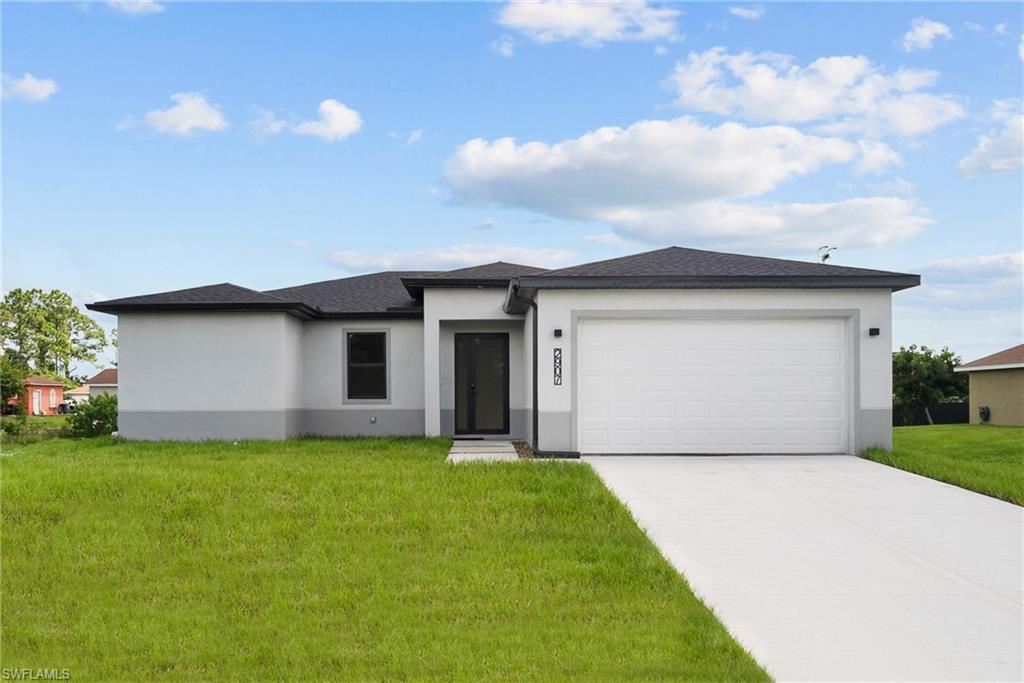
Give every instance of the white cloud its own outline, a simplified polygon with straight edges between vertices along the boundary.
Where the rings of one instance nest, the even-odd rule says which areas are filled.
[[[963,24],[965,28],[973,32],[984,32],[985,30],[984,25],[971,21],[967,21]]]
[[[931,49],[936,38],[953,39],[953,32],[947,25],[922,17],[913,19],[910,30],[902,36],[901,45],[904,51],[908,53],[915,50],[922,50]]]
[[[500,260],[510,262],[546,267],[566,265],[576,254],[568,249],[536,248],[499,244],[463,244],[443,248],[400,251],[372,251],[340,250],[329,253],[328,258],[332,263],[354,273],[387,270],[446,270],[484,264]]]
[[[901,155],[884,143],[866,140],[860,140],[858,144],[860,158],[855,166],[855,171],[859,174],[865,174],[869,173],[878,174],[887,170],[892,166],[899,166],[903,164]]]
[[[741,7],[729,7],[729,13],[743,19],[752,21],[760,19],[764,16],[765,11],[763,6],[758,6],[749,8]]]
[[[422,140],[424,131],[421,129],[411,131],[407,134],[400,133],[397,131],[390,131],[387,136],[393,140],[400,141],[406,146],[409,147],[413,146]]]
[[[507,28],[519,31],[536,43],[547,43],[561,41],[575,41],[587,47],[597,47],[607,42],[669,40],[677,39],[675,20],[681,12],[669,7],[652,7],[643,0],[611,0],[603,2],[591,2],[584,0],[528,0],[511,2],[505,5],[498,18],[499,23]]]
[[[913,195],[916,191],[916,187],[915,183],[900,177],[873,183],[866,186],[873,193],[884,195],[909,196]]]
[[[999,23],[994,26],[993,30],[996,34],[1001,35],[1008,35],[1007,25],[1004,23]]]
[[[892,197],[865,197],[825,203],[754,204],[721,201],[711,201],[651,210],[627,208],[603,212],[598,218],[614,225],[617,232],[627,237],[655,244],[673,244],[681,242],[712,244],[727,248],[751,248],[782,251],[795,249],[812,250],[823,243],[845,248],[879,247],[901,241],[921,231],[933,221],[920,213],[914,201]]]
[[[146,113],[144,118],[146,123],[160,132],[181,136],[188,136],[195,130],[219,131],[227,127],[227,122],[217,106],[209,103],[199,92],[184,92],[171,95],[171,99],[176,105],[164,110],[153,110]]]
[[[1018,47],[1018,55],[1021,61],[1024,61],[1024,34],[1022,34]]]
[[[289,242],[290,246],[299,249],[305,249],[309,248],[310,244],[307,240],[296,239],[298,240],[292,240]]]
[[[256,113],[256,117],[249,121],[247,125],[252,132],[259,136],[267,136],[279,134],[287,127],[287,121],[277,118],[276,114],[272,111],[257,107],[253,107]]]
[[[630,242],[617,233],[613,232],[602,233],[583,236],[585,241],[597,244],[619,246]]]
[[[934,261],[916,269],[922,276],[922,285],[901,294],[895,317],[920,330],[919,334],[930,333],[943,340],[938,346],[949,344],[969,360],[1019,342],[1024,319],[1024,252],[1018,251],[999,254],[959,257]]]
[[[106,3],[108,7],[125,14],[134,15],[139,15],[159,13],[164,11],[165,7],[164,5],[154,0],[111,0]]]
[[[1024,277],[1024,250],[1000,254],[950,258],[933,261],[922,267],[922,271],[928,279],[936,283],[949,284],[976,283],[1007,280],[1020,282]]]
[[[658,45],[654,47],[654,54],[660,56],[665,56],[668,52],[668,48],[663,45]]]
[[[721,46],[700,53],[691,52],[686,61],[678,63],[667,82],[677,93],[676,105],[683,108],[725,115],[738,115],[749,120],[789,123],[818,123],[822,132],[835,134],[862,133],[877,135],[889,133],[905,136],[920,135],[966,115],[958,99],[950,95],[933,95],[918,91],[936,84],[939,74],[931,70],[903,69],[891,73],[862,56],[841,56],[818,58],[806,66],[795,65],[791,56],[772,53],[729,53]]]
[[[510,137],[489,142],[478,138],[461,145],[446,163],[445,179],[456,198],[468,203],[494,204],[527,209],[553,217],[608,223],[622,236],[658,243],[690,240],[737,246],[806,247],[827,242],[841,246],[871,246],[899,240],[917,232],[930,222],[911,201],[895,198],[859,198],[824,204],[749,204],[734,201],[765,194],[786,181],[812,173],[825,164],[864,162],[863,149],[842,139],[813,136],[785,126],[748,127],[730,122],[711,129],[685,116],[671,121],[641,121],[626,128],[606,127],[554,144],[531,142],[520,144]],[[882,163],[872,159],[868,166]]]
[[[334,99],[328,99],[321,102],[318,108],[320,118],[316,121],[308,121],[291,127],[295,134],[316,136],[328,142],[334,142],[342,140],[357,132],[362,128],[363,122],[359,113]]]
[[[516,40],[510,36],[504,35],[491,43],[491,49],[498,54],[507,58],[512,58],[515,54]]]
[[[850,162],[858,152],[856,146],[841,139],[816,137],[785,126],[748,127],[729,122],[712,129],[686,116],[678,119],[641,121],[626,128],[606,127],[551,145],[541,142],[516,143],[514,138],[503,138],[490,142],[477,138],[460,146],[446,164],[445,181],[460,195],[477,201],[516,205],[527,204],[574,214],[589,207],[637,202],[688,202],[732,196],[751,196],[767,192],[786,180],[815,171],[823,164]]]
[[[990,111],[991,118],[1004,124],[1002,129],[991,130],[987,134],[980,136],[976,146],[958,162],[957,169],[960,174],[967,177],[1020,170],[1024,167],[1024,115],[1021,111],[1021,104],[1019,100],[997,100]]]
[[[37,78],[30,73],[26,73],[20,78],[13,78],[5,74],[0,75],[0,98],[5,99],[17,99],[34,102],[44,101],[58,91],[58,86],[54,80]]]
[[[495,229],[497,224],[493,218],[488,218],[473,226],[473,230],[484,231],[490,231]]]

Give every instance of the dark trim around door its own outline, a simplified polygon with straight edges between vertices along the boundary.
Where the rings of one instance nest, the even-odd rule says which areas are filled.
[[[504,370],[502,381],[502,390],[503,404],[502,417],[503,425],[501,429],[482,430],[476,428],[476,405],[471,394],[465,402],[467,414],[467,429],[460,430],[458,410],[460,393],[466,390],[455,380],[454,433],[459,436],[468,435],[495,435],[508,434],[510,430],[510,391],[509,332],[464,332],[454,334],[454,361],[453,370],[457,370],[458,364],[464,360],[467,364],[466,370],[467,376],[475,380],[476,376],[476,363],[475,344],[466,345],[466,359],[460,359],[458,340],[463,339],[470,343],[477,339],[499,339],[503,342],[502,359]],[[453,375],[457,377],[459,372],[455,371]]]

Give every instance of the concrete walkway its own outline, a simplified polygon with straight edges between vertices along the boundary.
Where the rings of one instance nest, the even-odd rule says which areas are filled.
[[[1024,675],[1022,658],[1024,508],[851,456],[635,457],[585,457],[670,561],[736,637],[773,676],[781,680],[954,680],[1017,681]]]
[[[518,456],[514,446],[510,441],[472,440],[455,440],[447,457],[447,462],[456,463],[475,461],[488,462],[513,462],[518,460]]]

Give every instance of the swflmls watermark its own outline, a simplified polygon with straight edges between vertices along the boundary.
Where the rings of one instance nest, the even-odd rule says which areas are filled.
[[[42,680],[47,681],[63,681],[71,679],[71,670],[66,668],[0,668],[0,680],[11,680],[34,681]]]

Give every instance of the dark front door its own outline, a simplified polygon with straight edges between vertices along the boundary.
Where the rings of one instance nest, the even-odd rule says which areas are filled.
[[[504,434],[509,432],[509,335],[505,333],[455,333],[455,434]]]

